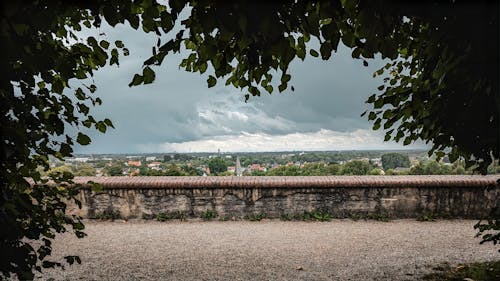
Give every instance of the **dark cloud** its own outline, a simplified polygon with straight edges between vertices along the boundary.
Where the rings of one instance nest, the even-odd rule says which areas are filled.
[[[368,96],[375,91],[380,82],[372,78],[372,74],[382,63],[381,59],[369,61],[370,67],[363,67],[362,61],[352,59],[347,48],[343,47],[327,62],[309,57],[304,61],[294,61],[291,66],[292,82],[296,92],[275,93],[271,95],[264,94],[260,97],[252,97],[248,103],[244,102],[243,93],[231,87],[224,87],[220,80],[215,88],[207,88],[206,80],[207,75],[189,73],[179,69],[178,65],[185,53],[167,56],[162,66],[156,69],[156,80],[153,84],[129,88],[128,84],[135,73],[141,71],[142,62],[151,55],[151,48],[156,42],[156,36],[134,31],[125,25],[113,29],[104,27],[98,31],[88,31],[83,34],[96,36],[104,30],[109,41],[122,39],[132,54],[128,57],[121,57],[120,67],[107,67],[95,73],[94,80],[98,87],[97,93],[104,102],[102,106],[94,109],[95,116],[101,118],[110,118],[114,123],[116,128],[103,135],[93,131],[89,132],[93,140],[92,145],[76,148],[79,153],[105,153],[138,152],[157,150],[173,147],[165,144],[193,142],[215,138],[219,141],[229,135],[233,139],[244,134],[259,134],[267,137],[292,135],[296,133],[303,133],[307,136],[315,136],[322,129],[334,132],[348,133],[371,128],[367,120],[359,115],[369,107],[364,103]]]

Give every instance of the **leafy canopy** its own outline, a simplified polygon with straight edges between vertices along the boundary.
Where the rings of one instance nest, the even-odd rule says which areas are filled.
[[[386,170],[390,169],[394,169],[398,167],[410,167],[410,161],[408,155],[403,154],[399,153],[386,153],[388,154],[383,154],[381,158],[383,168]]]
[[[227,171],[227,163],[222,158],[218,157],[214,157],[208,162],[208,166],[210,170],[210,173],[217,175]]]

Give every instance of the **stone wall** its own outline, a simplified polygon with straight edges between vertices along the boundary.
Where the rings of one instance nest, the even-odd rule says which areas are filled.
[[[214,211],[219,218],[240,218],[263,215],[271,218],[288,217],[314,211],[325,213],[338,218],[352,217],[357,218],[382,216],[390,218],[417,218],[427,214],[438,217],[455,218],[481,218],[487,216],[490,209],[497,204],[499,197],[499,176],[339,176],[317,177],[310,177],[79,177],[74,180],[84,185],[78,196],[82,203],[82,209],[78,209],[75,205],[71,205],[67,212],[87,218],[154,218],[160,213],[170,218],[199,217],[208,211]],[[93,192],[87,183],[89,181],[100,183],[104,189],[100,192]]]

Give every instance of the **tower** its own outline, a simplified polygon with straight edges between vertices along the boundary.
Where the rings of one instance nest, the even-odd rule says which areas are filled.
[[[242,176],[242,172],[240,160],[238,155],[237,157],[236,162],[236,169],[235,167],[236,172],[236,176]]]

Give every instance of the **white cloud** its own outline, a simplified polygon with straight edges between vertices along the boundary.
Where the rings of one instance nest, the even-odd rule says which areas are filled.
[[[377,132],[359,129],[351,132],[341,132],[322,129],[318,131],[306,133],[294,133],[278,135],[272,135],[264,133],[254,133],[242,132],[237,135],[222,135],[204,138],[199,140],[173,143],[151,144],[140,145],[139,148],[142,152],[214,152],[219,149],[225,152],[252,152],[275,151],[312,151],[335,150],[368,150],[383,149],[424,148],[425,146],[421,144],[417,144],[404,147],[400,144],[392,142],[384,142],[382,136]]]
[[[197,118],[190,120],[191,128],[201,133],[201,137],[205,137],[229,134],[237,134],[242,131],[276,133],[283,133],[297,130],[295,122],[286,119],[277,114],[269,114],[265,112],[252,103],[244,103],[239,95],[227,92],[222,92],[211,96],[210,99],[199,100],[196,106]]]

